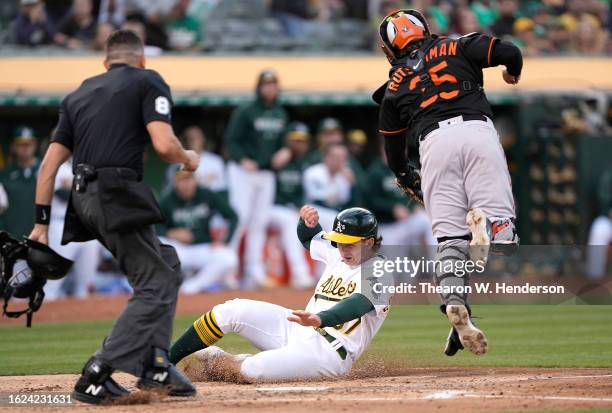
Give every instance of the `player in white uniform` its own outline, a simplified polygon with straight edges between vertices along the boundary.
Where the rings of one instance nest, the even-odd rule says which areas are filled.
[[[326,231],[330,229],[335,217],[339,211],[354,203],[356,196],[356,178],[348,163],[348,149],[343,143],[331,143],[323,149],[323,162],[308,167],[304,172],[303,179],[305,202],[317,205],[322,227]]]
[[[199,186],[218,193],[226,194],[228,190],[227,178],[225,162],[222,157],[206,149],[207,143],[206,136],[203,130],[198,126],[193,125],[186,128],[182,134],[182,138],[185,143],[185,147],[199,153],[201,162],[194,174],[194,176]],[[177,164],[173,164],[167,168],[165,179],[165,193],[173,188],[176,171],[180,169],[181,165]]]
[[[170,361],[176,363],[195,352],[178,366],[196,380],[219,379],[253,382],[308,379],[339,377],[348,373],[354,363],[363,353],[386,318],[388,311],[388,300],[372,302],[366,295],[367,286],[362,287],[362,267],[382,259],[377,253],[381,240],[377,233],[377,220],[371,212],[362,208],[351,208],[338,213],[332,231],[324,233],[318,222],[319,218],[317,209],[305,205],[300,211],[298,235],[313,258],[325,264],[326,268],[305,310],[295,311],[265,302],[241,299],[235,299],[216,306],[197,320],[170,349]],[[254,355],[231,355],[212,345],[229,332],[240,334],[262,351]]]

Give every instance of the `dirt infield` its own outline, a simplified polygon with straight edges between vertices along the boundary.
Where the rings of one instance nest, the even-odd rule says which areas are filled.
[[[357,411],[378,412],[453,412],[462,411],[479,412],[526,411],[533,410],[612,409],[612,369],[490,369],[472,368],[467,371],[463,369],[408,369],[395,371],[388,377],[364,378],[367,372],[358,370],[354,378],[338,381],[326,381],[303,383],[244,385],[217,383],[198,383],[198,395],[194,398],[164,398],[135,393],[134,398],[147,405],[114,405],[112,411],[129,413],[146,411],[199,412],[223,411],[228,412],[274,412],[289,411],[296,413]],[[0,387],[4,394],[44,393],[67,394],[77,377],[73,375],[0,377]],[[101,411],[106,408],[78,404],[69,409],[74,412]],[[14,412],[31,411],[31,405],[22,407],[0,407],[0,411]],[[134,389],[133,379],[120,373],[117,379],[129,388]],[[57,411],[67,407],[47,406],[44,411]]]

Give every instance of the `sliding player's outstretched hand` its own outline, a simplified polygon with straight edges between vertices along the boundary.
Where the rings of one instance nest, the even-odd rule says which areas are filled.
[[[296,310],[292,311],[292,315],[288,316],[287,320],[298,323],[298,324],[309,327],[319,327],[321,324],[321,320],[318,315],[302,310]]]

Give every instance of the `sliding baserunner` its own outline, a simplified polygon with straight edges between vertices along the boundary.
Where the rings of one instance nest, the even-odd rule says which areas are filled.
[[[305,310],[294,311],[271,303],[237,298],[215,306],[199,318],[173,345],[170,352],[170,362],[177,363],[187,357],[179,366],[194,380],[278,381],[337,377],[345,375],[367,347],[387,316],[388,301],[372,303],[362,290],[362,267],[384,258],[376,254],[383,240],[378,235],[377,220],[371,212],[362,208],[351,208],[340,212],[334,222],[333,231],[325,233],[320,226],[317,210],[309,205],[301,208],[297,231],[299,239],[310,252],[312,258],[325,264],[325,269]],[[232,332],[241,335],[262,351],[254,355],[232,355],[213,345],[225,335]]]

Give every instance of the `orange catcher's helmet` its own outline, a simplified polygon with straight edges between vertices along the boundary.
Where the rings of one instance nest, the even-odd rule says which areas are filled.
[[[420,12],[412,9],[406,9],[390,12],[382,21],[379,27],[379,33],[382,43],[382,48],[390,62],[403,56],[413,50],[416,43],[423,40],[430,35],[429,27],[425,18]]]

